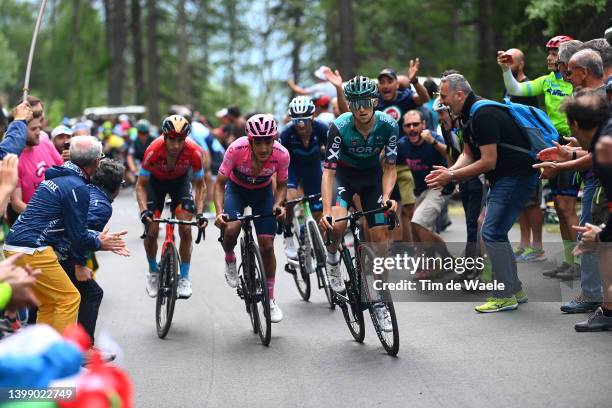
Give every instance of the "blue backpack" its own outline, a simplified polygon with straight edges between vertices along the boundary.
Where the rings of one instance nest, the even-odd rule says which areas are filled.
[[[531,149],[527,149],[517,146],[500,142],[499,146],[528,154],[535,160],[538,152],[544,149],[554,146],[553,141],[558,142],[559,136],[557,131],[547,114],[543,111],[537,108],[530,106],[511,102],[508,98],[504,98],[503,103],[487,100],[480,100],[474,103],[470,110],[470,119],[473,118],[478,109],[487,106],[494,106],[499,107],[509,112],[529,142]]]

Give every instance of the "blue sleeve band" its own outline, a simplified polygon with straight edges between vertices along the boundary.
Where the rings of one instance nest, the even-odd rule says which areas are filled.
[[[195,179],[200,179],[204,177],[204,171],[205,170],[201,169],[200,170],[194,173],[192,178]]]
[[[150,171],[147,170],[143,168],[141,168],[140,171],[139,176],[144,177],[150,177],[151,174]]]

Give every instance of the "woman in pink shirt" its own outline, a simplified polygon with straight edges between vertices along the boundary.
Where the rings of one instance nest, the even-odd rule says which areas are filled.
[[[18,215],[23,212],[38,186],[45,179],[45,171],[53,165],[62,165],[63,161],[60,155],[51,143],[41,141],[41,122],[40,118],[34,118],[28,122],[28,133],[26,141],[26,145],[19,158],[17,187],[14,191],[11,197],[11,208],[13,211],[10,218],[14,221]]]

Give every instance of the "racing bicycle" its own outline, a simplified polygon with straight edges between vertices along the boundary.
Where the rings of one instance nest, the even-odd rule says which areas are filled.
[[[340,252],[342,265],[344,270],[342,275],[349,278],[345,282],[346,289],[343,293],[334,292],[334,302],[342,309],[343,316],[351,334],[357,342],[363,342],[365,335],[365,329],[363,311],[367,309],[371,317],[375,331],[383,347],[389,355],[395,356],[399,350],[399,330],[393,303],[389,291],[379,291],[375,294],[366,280],[367,270],[371,272],[374,260],[376,256],[372,248],[362,244],[360,236],[362,231],[358,221],[362,216],[386,212],[388,228],[390,230],[394,229],[398,222],[397,215],[389,209],[392,204],[388,201],[385,207],[368,211],[358,211],[351,213],[345,217],[335,219],[333,222],[348,221],[353,240],[354,256],[353,256],[343,237]],[[376,315],[375,307],[384,307],[384,314],[388,314],[391,321],[392,331],[384,331],[380,325]],[[325,245],[331,245],[330,231],[327,231],[327,237]],[[332,220],[328,217],[330,224]]]
[[[299,246],[297,260],[288,259],[284,269],[292,275],[298,290],[303,300],[308,301],[311,294],[311,284],[310,275],[316,273],[317,283],[318,289],[324,289],[327,300],[331,309],[335,309],[335,304],[333,300],[333,292],[330,286],[326,270],[326,250],[317,224],[312,215],[309,202],[314,199],[320,199],[321,194],[308,195],[296,198],[287,202],[286,205],[295,205],[293,221],[293,230],[297,236]]]

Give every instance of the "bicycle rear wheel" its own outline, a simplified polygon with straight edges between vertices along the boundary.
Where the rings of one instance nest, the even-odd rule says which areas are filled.
[[[172,321],[177,294],[178,278],[178,254],[173,244],[167,244],[164,250],[160,264],[159,279],[159,287],[156,302],[156,321],[157,333],[159,338],[165,338],[170,328]]]
[[[399,348],[399,329],[393,304],[389,291],[380,291],[375,297],[370,291],[371,286],[366,282],[366,276],[363,276],[363,292],[367,300],[369,313],[376,333],[382,345],[388,354],[393,356],[397,355]],[[362,259],[363,270],[371,271],[374,265],[372,265],[375,255],[371,248],[367,247],[362,247]],[[391,331],[384,331],[379,322],[376,313],[375,307],[384,308],[383,314],[388,315],[391,322]]]
[[[257,245],[253,242],[250,242],[247,252],[251,258],[251,271],[245,271],[245,273],[250,273],[252,278],[250,287],[251,291],[251,309],[252,317],[255,322],[262,345],[269,346],[271,335],[270,301],[269,299],[264,265]]]
[[[344,248],[341,253],[341,261],[349,277],[346,287],[346,294],[349,300],[349,303],[339,303],[342,310],[343,316],[351,334],[357,342],[363,342],[365,335],[365,329],[363,311],[359,297],[359,282],[357,279],[351,256],[349,250]]]
[[[312,238],[312,247],[317,266],[316,270],[320,280],[323,282],[323,288],[328,302],[331,309],[335,309],[335,305],[332,290],[330,286],[325,265],[326,265],[326,250],[318,228],[314,223],[309,223],[308,225],[311,238]]]

